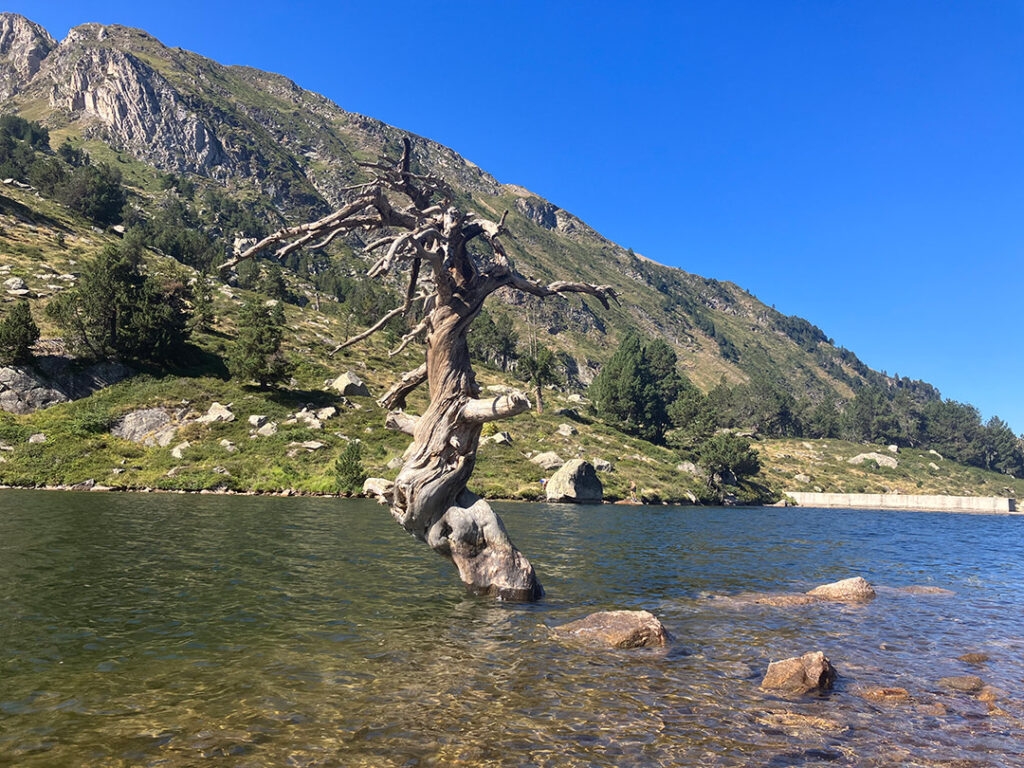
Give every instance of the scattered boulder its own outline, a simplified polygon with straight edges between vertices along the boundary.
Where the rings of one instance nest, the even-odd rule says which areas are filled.
[[[560,436],[569,437],[577,434],[578,432],[577,428],[570,424],[566,423],[563,423],[558,426],[557,432]]]
[[[292,418],[285,422],[286,424],[291,423],[297,423],[301,422],[311,429],[318,430],[322,429],[322,421],[317,417],[316,413],[304,408],[295,414]]]
[[[485,442],[492,443],[498,445],[512,445],[512,439],[510,433],[503,431],[504,432],[499,432],[485,438]]]
[[[174,422],[172,415],[166,408],[149,408],[130,412],[116,422],[111,431],[112,435],[146,446],[154,446],[167,447],[173,439],[178,427]]]
[[[256,430],[256,434],[262,437],[270,437],[276,434],[278,430],[278,426],[276,422],[271,421],[262,425]]]
[[[28,439],[29,444],[38,444],[45,443],[47,439],[46,435],[43,433],[34,433]]]
[[[939,459],[939,460],[943,460],[943,456],[940,453],[933,449],[931,449],[927,452],[932,455],[933,455]]]
[[[19,277],[12,277],[5,280],[3,283],[4,288],[9,292],[27,290],[27,286],[23,279]]]
[[[833,601],[852,602],[863,602],[872,600],[876,597],[876,593],[872,586],[862,577],[858,576],[819,586],[807,592],[808,595]]]
[[[176,459],[181,459],[185,450],[189,449],[191,446],[190,442],[186,441],[180,443],[172,448],[171,453],[172,457]]]
[[[235,453],[238,449],[234,442],[227,439],[222,439],[219,444],[229,453]]]
[[[329,384],[330,387],[346,397],[357,396],[369,397],[370,393],[367,387],[357,375],[350,371],[342,374]]]
[[[201,416],[196,420],[198,423],[207,424],[218,422],[229,422],[234,421],[235,416],[227,406],[222,405],[218,402],[213,402],[205,415]]]
[[[399,468],[403,466],[404,463],[401,457],[395,457],[390,460],[386,465],[389,470],[394,470]]]
[[[934,471],[939,471],[939,466],[934,462],[929,462],[928,467]]]
[[[805,474],[801,473],[794,476],[795,481],[803,484],[807,484],[811,482],[811,477]]]
[[[318,409],[315,413],[317,419],[324,421],[333,417],[337,414],[337,408],[333,406],[329,406]]]
[[[765,676],[761,683],[761,688],[767,690],[777,690],[790,693],[801,694],[814,690],[826,690],[832,687],[836,677],[836,671],[827,657],[820,651],[806,653],[801,656],[770,663]]]
[[[612,472],[614,468],[612,463],[602,458],[594,457],[591,462],[593,465],[595,470],[601,472]]]
[[[891,444],[887,446],[887,450],[891,453],[895,454],[899,452],[899,448],[898,445],[892,444]]]
[[[394,485],[392,481],[382,478],[371,478],[366,479],[363,484],[362,493],[367,496],[376,496],[381,502],[390,503]]]
[[[567,417],[575,420],[579,420],[581,418],[579,412],[572,408],[559,408],[554,411],[555,415]]]
[[[555,634],[561,637],[622,649],[665,646],[670,641],[670,636],[658,618],[648,611],[619,610],[598,612],[572,622],[554,628]]]
[[[546,499],[551,502],[600,503],[603,499],[603,487],[593,466],[589,462],[579,459],[572,459],[567,462],[556,471],[546,484]]]
[[[564,461],[554,452],[543,452],[531,458],[531,462],[538,465],[547,470],[555,469],[563,465]]]
[[[586,402],[586,401],[580,394],[576,393],[571,393],[566,397],[566,401],[577,404],[582,404]]]
[[[676,466],[676,471],[683,472],[696,476],[700,476],[700,472],[696,464],[690,461],[683,461]]]
[[[983,680],[979,677],[975,676],[953,676],[941,678],[938,682],[941,686],[962,692],[977,693],[983,689],[985,685]]]
[[[249,424],[257,430],[269,421],[269,417],[265,415],[254,415],[249,415],[248,422]]]
[[[885,455],[875,452],[869,452],[856,455],[847,460],[847,463],[854,465],[859,465],[867,461],[873,461],[879,466],[891,468],[896,468],[898,465],[898,460],[894,457]]]

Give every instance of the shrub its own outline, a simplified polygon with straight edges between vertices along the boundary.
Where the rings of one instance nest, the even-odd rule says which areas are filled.
[[[32,360],[32,346],[39,338],[40,332],[32,317],[28,301],[22,299],[12,308],[0,322],[0,363],[7,364],[13,364],[26,363]]]

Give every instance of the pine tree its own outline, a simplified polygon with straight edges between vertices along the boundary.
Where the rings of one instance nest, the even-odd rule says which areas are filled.
[[[213,297],[206,274],[199,274],[193,287],[192,303],[193,307],[191,329],[195,331],[207,331],[211,329],[216,319],[213,308]]]
[[[28,301],[23,299],[17,302],[0,323],[0,363],[7,364],[16,364],[27,363],[32,360],[32,346],[39,338],[40,332],[32,317]]]
[[[340,492],[352,494],[360,492],[367,476],[361,461],[362,457],[361,443],[357,440],[351,440],[337,457],[334,467],[337,481]]]
[[[523,356],[519,362],[519,370],[523,375],[524,379],[535,388],[537,413],[543,413],[543,400],[542,389],[545,385],[558,383],[559,379],[555,355],[548,349],[543,347],[537,351],[536,355]]]
[[[289,374],[291,366],[280,350],[285,322],[284,313],[279,302],[267,308],[265,300],[259,297],[253,297],[244,304],[239,313],[239,332],[228,360],[228,367],[233,377],[246,381],[256,381],[262,386],[267,386],[284,380]]]
[[[653,442],[661,443],[670,424],[667,412],[667,406],[659,383],[655,378],[642,341],[636,333],[628,333],[611,358],[603,367],[590,386],[590,396],[599,415],[628,433]]]

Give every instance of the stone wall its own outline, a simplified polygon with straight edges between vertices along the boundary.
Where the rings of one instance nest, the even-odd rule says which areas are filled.
[[[930,495],[878,494],[833,493],[821,493],[789,491],[785,493],[800,506],[807,507],[900,510],[943,511],[956,512],[993,513],[1011,514],[1017,512],[1015,499],[1000,497],[974,497]]]

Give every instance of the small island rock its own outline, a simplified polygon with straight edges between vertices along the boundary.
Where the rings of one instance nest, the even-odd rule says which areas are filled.
[[[594,643],[622,649],[658,646],[665,646],[669,640],[669,634],[658,618],[648,611],[637,611],[622,610],[598,612],[553,629],[556,635],[590,643]]]
[[[767,690],[776,690],[800,694],[815,690],[825,690],[831,688],[836,677],[836,672],[828,658],[820,651],[806,653],[801,656],[770,663],[765,676],[761,683],[761,688]]]
[[[819,586],[807,592],[808,595],[834,601],[842,601],[863,602],[872,600],[876,597],[876,593],[872,586],[862,577],[858,576]]]

